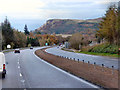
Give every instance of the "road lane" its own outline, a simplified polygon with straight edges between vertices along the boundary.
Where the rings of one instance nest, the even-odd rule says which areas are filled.
[[[20,54],[9,53],[5,55],[8,62],[7,69],[8,72],[7,73],[6,77],[3,81],[3,88],[92,88],[96,87],[96,86],[85,81],[83,81],[74,76],[72,76],[69,74],[64,72],[64,71],[57,69],[56,68],[56,67],[50,65],[41,59],[37,57],[34,55],[34,51],[38,49],[39,48],[34,48],[33,50],[27,49],[23,50],[22,49]]]
[[[6,59],[6,63],[7,62],[9,63],[5,66],[7,66],[6,69],[7,73],[6,74],[6,78],[4,79],[2,79],[2,87],[5,88],[20,88],[19,75],[17,74],[19,74],[17,66],[17,62],[19,55],[20,54],[15,54],[12,52],[5,54]]]
[[[86,62],[90,61],[90,63],[94,64],[95,61],[96,63],[96,64],[101,66],[103,63],[106,67],[110,67],[110,69],[113,65],[115,69],[118,69],[118,59],[114,58],[111,58],[102,56],[90,55],[78,53],[70,52],[61,50],[61,48],[53,47],[54,48],[50,48],[45,51],[54,55],[67,57],[71,58],[75,58],[77,61],[79,58],[80,61],[84,60]]]

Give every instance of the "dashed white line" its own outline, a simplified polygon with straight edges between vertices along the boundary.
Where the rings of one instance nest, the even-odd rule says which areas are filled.
[[[20,68],[20,66],[17,67]]]
[[[26,80],[21,80],[22,83],[26,82],[24,81]]]
[[[19,61],[18,64],[20,64]]]
[[[22,77],[22,74],[20,72],[20,77]]]

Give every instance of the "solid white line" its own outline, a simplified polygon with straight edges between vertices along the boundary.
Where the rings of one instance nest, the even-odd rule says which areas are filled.
[[[33,53],[34,55],[43,62],[47,64],[60,71],[70,76],[71,77],[72,77],[78,80],[91,86],[94,88],[99,88],[99,87],[93,84],[86,81],[75,76],[59,68],[43,60],[38,57],[35,53],[34,51]]]

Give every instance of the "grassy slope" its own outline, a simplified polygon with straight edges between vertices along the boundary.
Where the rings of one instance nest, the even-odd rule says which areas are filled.
[[[82,48],[82,51],[74,51],[77,53],[82,53],[86,54],[93,55],[105,56],[114,57],[118,58],[119,54],[118,56],[118,46],[116,45],[110,45],[106,43],[97,45],[93,46],[90,46]],[[67,48],[67,50],[63,48],[61,49],[63,50],[72,52],[70,51],[72,50],[68,50]]]
[[[103,53],[91,52],[78,52],[77,50],[77,53],[82,53],[86,54],[93,55],[105,56],[114,57],[118,58],[118,54],[113,54],[107,53]]]

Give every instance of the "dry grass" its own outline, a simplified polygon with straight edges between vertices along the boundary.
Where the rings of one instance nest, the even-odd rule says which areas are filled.
[[[60,68],[73,74],[79,77],[84,78],[84,79],[89,81],[93,83],[101,86],[105,88],[118,88],[118,71],[116,70],[114,70],[114,74],[112,74],[112,69],[103,67],[103,68],[100,66],[96,66],[98,65],[94,66],[94,65],[81,62],[73,61],[75,60],[70,60],[65,58],[61,58],[61,57],[50,54],[45,52],[45,49],[41,49],[43,50],[38,50],[35,52],[41,59],[45,60],[50,63]]]

